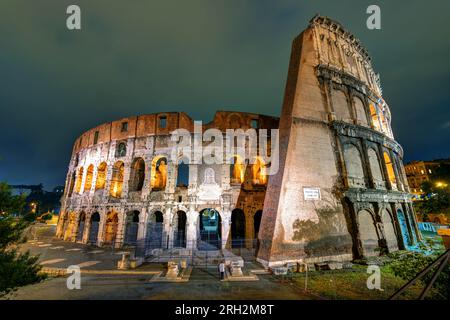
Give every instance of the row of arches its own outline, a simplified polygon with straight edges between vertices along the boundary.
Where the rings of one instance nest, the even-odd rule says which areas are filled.
[[[360,97],[356,95],[348,94],[341,88],[334,88],[332,91],[333,108],[336,115],[337,119],[347,122],[352,123],[354,117],[357,124],[364,126],[370,127],[392,138],[392,131],[390,127],[390,113],[384,103],[385,102],[377,103],[370,101],[367,104],[367,108]],[[351,96],[352,103],[349,103],[347,96]]]
[[[392,214],[390,210],[383,208],[380,212],[380,224],[375,214],[370,209],[364,209],[358,212],[358,224],[359,236],[363,252],[363,256],[370,256],[379,255],[382,248],[386,249],[390,252],[403,248],[408,248],[417,240],[414,235],[414,232],[409,220],[401,209],[396,209],[395,214]]]
[[[97,168],[96,173],[96,177],[94,180],[95,168],[93,164],[89,165],[86,170],[82,167],[72,174],[69,183],[68,196],[70,197],[74,191],[78,194],[91,191],[95,182],[95,191],[105,189],[107,178],[107,166],[106,162],[101,162]],[[251,175],[252,185],[265,185],[267,181],[266,163],[258,156],[254,165],[248,166],[243,163],[238,156],[235,156],[230,167],[230,181],[232,184],[243,183],[246,176]],[[153,191],[164,190],[167,183],[167,166],[168,162],[165,156],[154,157],[151,165],[150,176],[150,185]],[[143,189],[146,177],[146,171],[144,159],[139,157],[134,159],[131,164],[130,175],[128,182],[128,192],[138,192]],[[109,192],[112,197],[121,198],[123,190],[125,165],[123,161],[118,161],[113,165],[111,175],[110,188]],[[187,187],[189,184],[189,166],[184,159],[177,164],[177,176],[176,183],[177,187]],[[83,183],[84,178],[84,186],[82,189]]]
[[[343,149],[345,166],[347,177],[347,182],[350,187],[357,187],[367,188],[367,178],[370,176],[372,181],[373,187],[379,189],[386,189],[386,181],[388,181],[391,188],[394,190],[403,189],[399,187],[404,185],[402,177],[402,168],[400,163],[396,160],[393,161],[390,153],[386,150],[382,151],[383,156],[379,157],[379,152],[373,147],[368,147],[367,150],[366,157],[362,153],[359,147],[352,143],[346,143]],[[362,160],[367,158],[368,165],[371,175],[368,174],[364,164],[366,161]]]
[[[154,249],[174,247],[179,248],[189,248],[187,241],[187,216],[185,211],[180,210],[174,213],[171,231],[165,230],[165,220],[162,211],[154,211],[148,217],[146,226],[142,225],[140,211],[134,210],[125,214],[123,219],[119,219],[119,214],[115,211],[108,212],[102,220],[98,211],[88,215],[84,212],[77,214],[73,212],[62,217],[62,234],[63,238],[94,245],[98,244],[119,246],[128,245],[144,248],[147,253]],[[200,250],[218,250],[224,245],[234,248],[242,248],[248,246],[247,240],[248,232],[246,227],[247,221],[242,209],[234,209],[231,214],[230,237],[222,238],[222,220],[218,210],[207,208],[200,211],[198,216],[197,227],[196,247]],[[253,216],[254,239],[251,243],[256,243],[262,216],[262,210],[258,210]],[[139,239],[139,228],[145,228],[145,238]],[[228,244],[223,243],[226,239],[228,239]]]

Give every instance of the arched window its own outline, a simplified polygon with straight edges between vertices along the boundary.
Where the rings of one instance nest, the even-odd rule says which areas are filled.
[[[107,170],[107,166],[106,162],[102,162],[98,167],[97,172],[96,186],[95,189],[97,190],[104,189],[105,187]]]
[[[188,160],[184,158],[183,157],[178,164],[177,169],[177,178],[176,183],[177,187],[181,187],[184,188],[188,186],[189,184],[189,169]]]
[[[85,181],[84,192],[89,192],[92,186],[93,176],[94,171],[94,167],[91,163],[87,169],[86,177]]]
[[[365,182],[365,176],[363,168],[362,160],[360,152],[356,146],[352,144],[347,144],[344,148],[344,155],[345,163],[347,174],[348,185],[351,187],[366,187]]]
[[[370,166],[374,182],[376,188],[382,188],[384,184],[384,180],[381,168],[379,159],[378,154],[373,148],[369,148],[368,150],[368,154]]]
[[[124,142],[120,142],[117,147],[117,149],[116,156],[118,157],[122,157],[126,156],[126,143]]]
[[[368,126],[368,122],[366,113],[363,102],[362,102],[360,98],[356,97],[354,97],[354,103],[356,114],[358,124],[365,126]]]
[[[80,193],[82,185],[82,182],[84,170],[83,167],[80,167],[78,171],[77,179],[76,180],[75,191],[76,193]]]
[[[394,168],[393,164],[389,155],[387,152],[384,152],[384,158],[388,175],[389,180],[393,189],[397,189],[397,183]]]
[[[116,162],[113,168],[110,191],[110,195],[117,198],[121,197],[123,184],[124,172],[124,163],[121,161],[117,161],[119,162]]]
[[[245,174],[245,166],[239,156],[234,156],[232,159],[232,163],[230,167],[230,183],[233,184],[239,184],[243,183]]]
[[[348,104],[346,96],[344,92],[340,90],[333,90],[332,93],[332,97],[333,105],[336,116],[338,120],[347,121],[351,121],[351,118]]]
[[[142,190],[145,178],[145,163],[143,159],[141,158],[135,158],[133,162],[131,168],[130,178],[129,183],[129,191],[140,191]]]
[[[360,238],[365,256],[373,256],[378,255],[379,239],[372,214],[368,210],[363,210],[358,213],[359,228]]]
[[[370,103],[369,108],[370,106],[370,111],[373,127],[374,125],[375,130],[380,131],[381,131],[381,126],[378,114],[378,108],[372,103]]]
[[[74,189],[76,178],[76,174],[74,171],[70,177],[68,192],[68,197],[71,197]]]
[[[163,157],[159,156],[161,157],[155,157],[152,162],[151,177],[151,185],[152,189],[156,190],[160,190],[165,189],[166,185],[167,177],[167,157]]]
[[[252,167],[252,176],[253,184],[256,185],[265,185],[267,182],[267,177],[265,164],[263,160],[259,157],[257,157],[255,162]]]

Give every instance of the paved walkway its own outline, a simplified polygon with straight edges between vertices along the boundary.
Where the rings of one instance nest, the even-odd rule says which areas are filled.
[[[155,275],[149,274],[129,274],[115,275],[82,273],[80,290],[68,290],[66,283],[68,279],[64,277],[50,278],[40,283],[19,288],[15,293],[8,295],[8,299],[179,299],[183,300],[198,299],[266,299],[270,300],[281,299],[317,299],[314,296],[304,293],[302,289],[294,286],[288,282],[282,283],[271,275],[258,275],[259,281],[243,282],[223,282],[219,281],[216,267],[206,268],[194,268],[188,282],[180,283],[165,283],[148,281]],[[38,238],[23,245],[21,249],[29,249],[33,254],[40,253],[40,261],[44,266],[62,268],[75,264],[81,265],[82,270],[117,270],[116,263],[120,256],[117,251],[109,249],[90,247],[85,245],[61,241],[52,237],[52,230],[48,228],[37,237]],[[159,264],[146,264],[137,270],[162,270],[163,266]]]

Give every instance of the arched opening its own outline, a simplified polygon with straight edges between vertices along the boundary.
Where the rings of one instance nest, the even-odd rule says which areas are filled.
[[[75,191],[76,193],[80,193],[82,185],[82,182],[84,170],[83,167],[80,167],[78,171],[77,179],[76,180]]]
[[[393,164],[389,155],[387,152],[384,152],[384,158],[388,175],[388,177],[392,187],[392,189],[397,189],[397,185],[395,173]]]
[[[168,162],[166,157],[161,156],[159,157],[155,157],[152,162],[151,175],[151,186],[153,190],[161,190],[165,189],[166,185],[167,177],[167,166]]]
[[[344,92],[340,90],[332,90],[332,96],[333,106],[336,116],[338,120],[347,121],[351,121],[350,111],[349,108],[346,96]]]
[[[378,154],[373,148],[369,148],[368,151],[368,157],[373,179],[374,179],[374,183],[376,188],[382,188],[384,183],[384,179],[382,173],[379,159]]]
[[[383,209],[382,212],[382,221],[387,244],[387,246],[390,252],[398,250],[398,243],[396,234],[393,221],[391,216],[389,212],[385,209]]]
[[[95,190],[100,190],[105,188],[106,180],[107,169],[107,165],[106,162],[102,162],[98,167],[97,171],[97,175],[96,184]]]
[[[257,157],[255,162],[252,166],[252,179],[253,185],[265,185],[267,182],[267,177],[265,164],[263,160],[259,157]]]
[[[239,185],[243,183],[245,174],[245,166],[239,156],[234,156],[231,161],[232,161],[230,168],[230,183],[233,184],[239,184]]]
[[[178,164],[177,169],[177,175],[176,186],[180,188],[187,188],[189,184],[189,169],[188,160],[184,158],[183,157]]]
[[[369,105],[372,122],[374,129],[378,131],[381,131],[381,126],[378,114],[378,109],[373,103],[369,103],[371,104]]]
[[[98,239],[99,226],[100,220],[100,216],[98,212],[96,212],[92,214],[90,221],[89,239],[89,243],[94,244],[96,244]]]
[[[78,242],[82,241],[84,231],[86,216],[84,212],[81,212],[80,215],[78,225],[77,236],[76,241]]]
[[[84,193],[88,192],[91,190],[93,178],[94,171],[94,167],[91,163],[87,169],[86,177],[85,180]]]
[[[151,213],[149,217],[147,226],[146,247],[152,249],[162,248],[163,240],[163,230],[164,226],[163,225],[164,221],[163,217],[163,213],[159,211],[154,211],[156,212]]]
[[[107,214],[106,222],[105,225],[104,244],[108,245],[109,244],[114,244],[114,243],[116,239],[118,226],[118,216],[117,212],[113,211]]]
[[[174,246],[177,247],[186,247],[186,223],[187,219],[186,214],[184,211],[178,211],[176,215],[176,229],[174,237],[175,241]]]
[[[402,210],[398,209],[397,212],[397,217],[400,228],[401,234],[402,232],[402,237],[404,244],[405,248],[407,248],[410,246],[411,242],[407,224],[407,221],[404,214]]]
[[[131,166],[130,178],[129,183],[129,191],[133,192],[140,191],[142,190],[145,178],[145,163],[143,159],[141,158],[135,158]]]
[[[367,210],[363,210],[358,213],[359,228],[360,238],[364,253],[365,256],[373,256],[377,255],[377,250],[379,247],[379,240],[373,217],[371,213]]]
[[[231,220],[231,244],[232,248],[240,248],[245,247],[245,231],[246,227],[245,216],[244,212],[240,209],[235,209],[232,211]]]
[[[254,222],[254,247],[257,247],[258,242],[259,244],[258,236],[260,228],[261,221],[262,215],[262,210],[259,210],[255,212],[253,224]]]
[[[349,187],[360,188],[366,188],[365,180],[365,176],[362,161],[361,155],[359,149],[355,145],[351,144],[347,144],[344,148],[344,157],[347,174],[347,179]]]
[[[126,217],[126,224],[125,231],[124,244],[127,245],[136,245],[137,241],[138,230],[139,222],[139,211],[135,210],[128,213]]]
[[[117,157],[122,157],[126,156],[127,149],[126,144],[125,142],[120,142],[117,147],[116,156]]]
[[[114,164],[113,171],[111,181],[110,194],[111,196],[116,198],[120,198],[122,194],[123,181],[124,177],[124,163],[121,161],[119,161]]]
[[[216,250],[221,248],[221,218],[219,212],[214,209],[209,208],[201,210],[199,214],[198,233],[197,239],[201,240],[197,242],[197,246],[199,250]]]
[[[369,125],[368,124],[367,117],[363,102],[362,102],[360,98],[356,97],[354,97],[354,102],[356,113],[357,120],[358,124],[365,126]]]
[[[73,172],[70,178],[69,186],[68,191],[68,197],[71,197],[74,189],[76,178],[76,174],[77,173]]]

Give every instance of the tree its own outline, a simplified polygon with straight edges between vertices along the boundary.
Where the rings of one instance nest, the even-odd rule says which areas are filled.
[[[25,241],[23,235],[25,230],[30,224],[21,217],[14,214],[21,212],[25,204],[25,197],[12,195],[11,189],[7,183],[1,181],[0,186],[0,284],[0,295],[7,293],[19,286],[37,282],[44,278],[44,275],[39,274],[41,267],[38,263],[38,257],[30,255],[29,251],[23,253],[19,253],[17,245]]]

